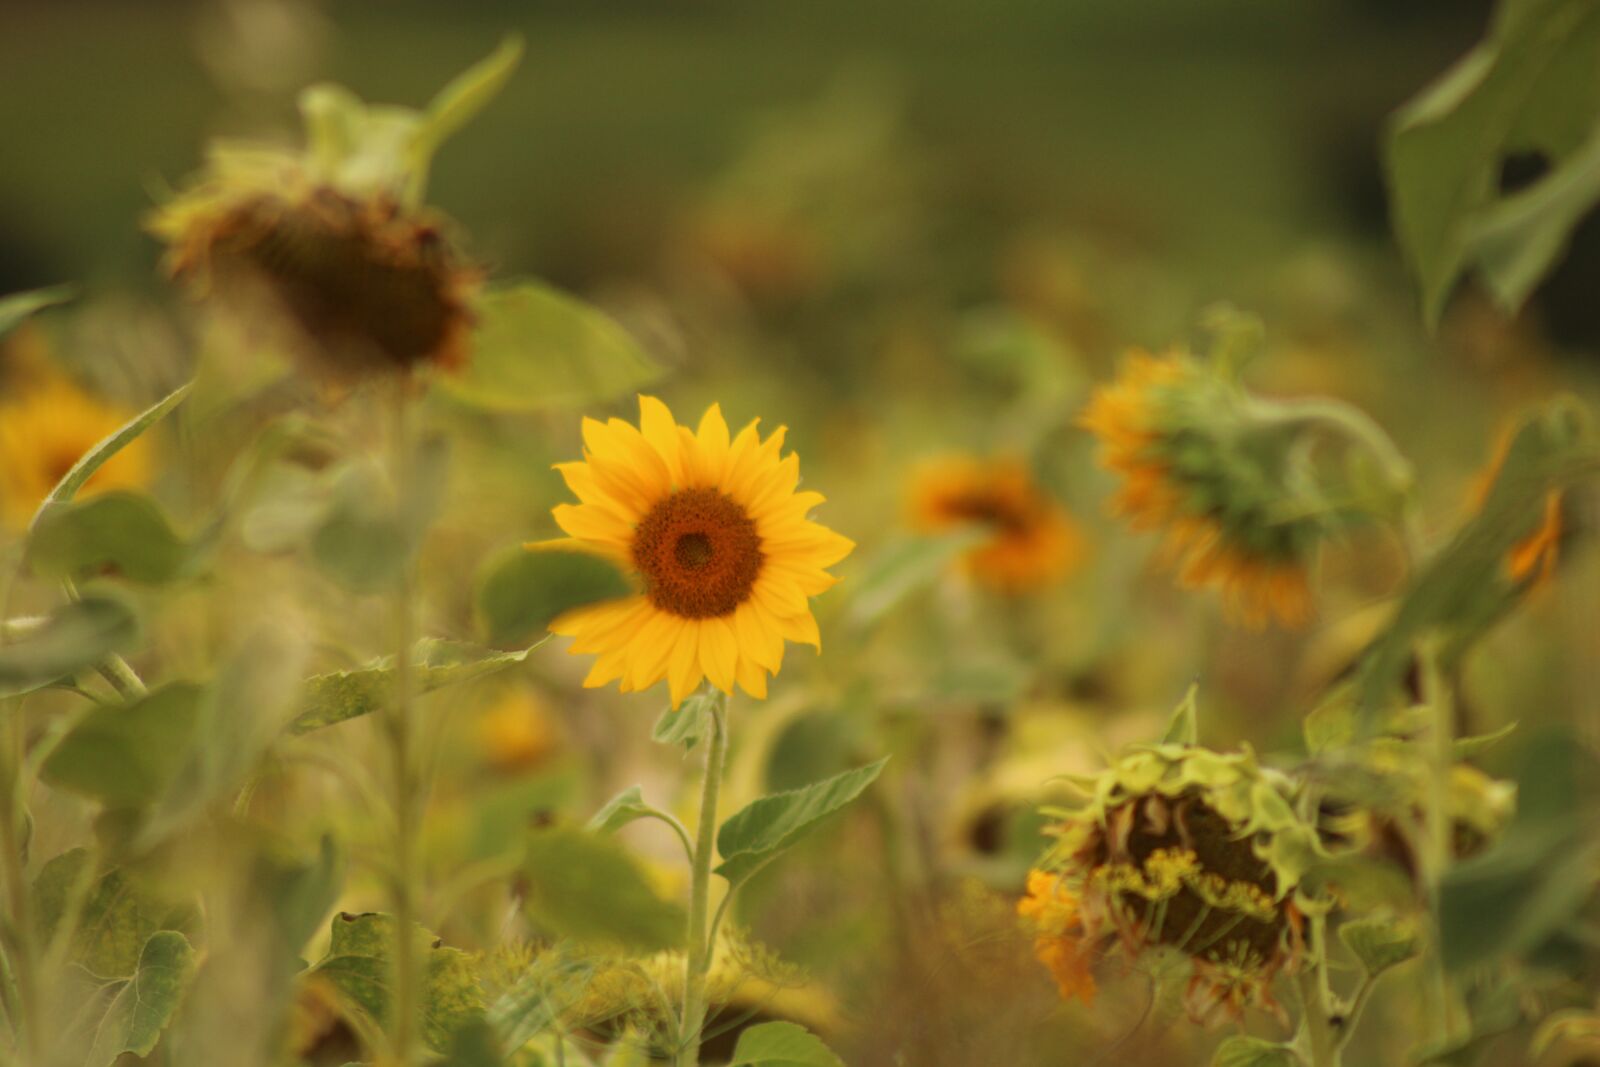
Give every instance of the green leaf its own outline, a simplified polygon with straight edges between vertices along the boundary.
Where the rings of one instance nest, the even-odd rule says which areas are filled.
[[[1455,759],[1460,760],[1472,759],[1497,745],[1516,731],[1518,723],[1512,722],[1501,728],[1486,734],[1457,738],[1454,743]]]
[[[97,663],[110,653],[126,650],[138,640],[140,626],[130,603],[120,597],[98,592],[60,606],[51,615],[27,627],[10,642],[0,646],[0,697],[28,692],[74,674]]]
[[[2,340],[36,312],[45,308],[71,300],[76,294],[76,287],[68,285],[47,288],[10,294],[0,299],[0,340]]]
[[[1592,206],[1600,190],[1594,171],[1592,117],[1600,100],[1600,85],[1591,75],[1600,51],[1600,9],[1586,0],[1530,0],[1522,5],[1504,4],[1488,38],[1395,115],[1386,148],[1392,210],[1398,237],[1423,285],[1425,317],[1435,323],[1453,285],[1463,270],[1481,266],[1498,298],[1509,308],[1518,305],[1558,256],[1571,226]],[[1553,161],[1553,171],[1527,190],[1504,197],[1499,190],[1499,170],[1506,155],[1538,150]]]
[[[659,378],[662,371],[625,329],[591,305],[538,283],[524,282],[487,291],[477,304],[472,360],[461,374],[439,379],[439,390],[467,404],[498,411],[528,411],[599,403],[631,392]]]
[[[486,1020],[480,1018],[471,1021],[457,1029],[452,1036],[447,1053],[437,1067],[504,1067],[505,1062],[494,1030]]]
[[[819,1039],[797,1024],[779,1021],[759,1024],[748,1028],[740,1036],[728,1067],[844,1067],[842,1060]]]
[[[1195,745],[1198,741],[1198,719],[1197,714],[1198,684],[1191,684],[1185,696],[1173,712],[1160,743],[1178,745]]]
[[[599,834],[610,834],[636,820],[653,816],[658,810],[642,800],[642,787],[635,784],[615,796],[594,815],[586,825],[588,831]]]
[[[52,786],[95,799],[110,807],[130,807],[148,804],[160,797],[186,759],[195,731],[204,690],[196,684],[180,682],[162,687],[126,705],[98,707],[74,725],[46,759],[41,776]]]
[[[339,470],[332,481],[332,501],[312,535],[311,548],[314,561],[327,574],[352,591],[368,593],[384,590],[397,580],[409,556],[410,540],[397,512],[393,493],[374,463],[350,463]]]
[[[641,867],[615,839],[568,828],[541,830],[529,835],[524,869],[527,884],[527,906],[534,921],[554,932],[581,942],[645,953],[678,947],[683,937],[685,917],[681,907],[658,896]]]
[[[682,744],[686,750],[693,748],[703,736],[709,724],[715,702],[726,698],[722,694],[714,692],[698,692],[689,696],[675,709],[670,707],[663,712],[652,729],[652,739],[663,744]]]
[[[1358,733],[1358,720],[1348,687],[1341,686],[1308,714],[1302,722],[1302,733],[1307,752],[1314,756],[1344,747],[1354,741]]]
[[[490,558],[479,573],[476,585],[476,608],[481,630],[488,644],[501,645],[523,641],[545,632],[550,623],[564,612],[598,602],[623,597],[633,592],[632,584],[613,562],[588,552],[565,547],[562,541],[510,548]]]
[[[183,935],[172,930],[154,933],[143,946],[135,972],[113,999],[95,1034],[95,1040],[86,1062],[91,1067],[109,1067],[123,1052],[145,1057],[152,1052],[162,1032],[173,1017],[196,971],[196,953]]]
[[[1593,896],[1595,864],[1600,863],[1600,840],[1592,834],[1592,811],[1585,808],[1584,789],[1600,775],[1593,757],[1565,731],[1552,731],[1530,746],[1518,780],[1519,808],[1512,824],[1493,846],[1450,867],[1440,885],[1439,921],[1444,964],[1453,971],[1464,971],[1527,955],[1558,934]]]
[[[396,673],[391,657],[384,657],[365,668],[316,675],[306,681],[300,711],[287,727],[292,734],[301,734],[379,711],[391,699]],[[419,641],[414,656],[414,684],[419,695],[447,687],[481,679],[522,663],[543,641],[516,652],[502,652],[433,639]]]
[[[79,969],[100,980],[124,979],[134,975],[144,943],[159,930],[186,930],[194,919],[194,908],[188,904],[159,899],[139,886],[117,867],[95,876],[88,850],[78,847],[54,857],[41,868],[31,888],[36,933],[39,945],[48,945],[57,935],[71,901],[81,900],[81,907],[67,958]]]
[[[533,1037],[550,1029],[570,1000],[584,994],[596,969],[596,961],[584,959],[562,959],[547,970],[540,967],[525,974],[496,998],[487,1009],[487,1018],[499,1037],[503,1047],[520,1049]]]
[[[397,932],[394,917],[382,913],[340,914],[333,919],[329,953],[312,968],[312,973],[329,980],[348,1009],[361,1012],[381,1027],[387,1025],[392,1009],[392,955]],[[422,1036],[427,1045],[436,1052],[446,1052],[458,1032],[484,1019],[483,994],[467,953],[442,945],[421,926],[414,926],[409,936],[415,937],[424,966],[422,988]]]
[[[1390,968],[1416,956],[1421,950],[1421,938],[1414,922],[1383,916],[1376,916],[1346,922],[1339,927],[1338,933],[1341,940],[1357,958],[1369,976],[1377,976]]]
[[[69,469],[41,505],[41,510],[51,504],[71,500],[82,487],[106,462],[141,436],[180,404],[190,390],[190,384],[185,384],[135,417],[90,449]]]
[[[1303,1060],[1287,1045],[1244,1036],[1233,1036],[1223,1041],[1217,1048],[1211,1061],[1211,1067],[1301,1067]]]
[[[306,650],[300,637],[265,628],[250,635],[233,650],[204,691],[197,712],[190,745],[176,774],[146,817],[135,838],[135,847],[146,848],[189,827],[221,801],[232,799],[298,708]]]
[[[859,579],[852,583],[853,594],[849,614],[852,623],[860,628],[871,625],[907,596],[930,584],[946,571],[959,556],[982,541],[987,535],[983,530],[973,527],[942,535],[907,537],[887,545],[874,556]]]
[[[524,52],[521,36],[511,35],[504,39],[491,54],[453,79],[436,94],[425,110],[413,149],[420,167],[426,170],[428,160],[440,144],[463,127],[497,96],[519,64]]]
[[[46,505],[35,519],[28,543],[28,562],[39,574],[72,579],[110,568],[119,576],[138,582],[165,583],[186,574],[195,556],[194,550],[174,529],[161,507],[150,496],[129,491],[115,491],[83,500]]]
[[[850,803],[876,779],[888,761],[886,757],[874,763],[795,790],[759,798],[724,822],[717,835],[717,848],[724,860],[715,871],[732,883],[742,882],[816,826],[820,821]]]
[[[1512,578],[1506,560],[1513,547],[1533,533],[1543,519],[1546,496],[1600,474],[1600,454],[1585,410],[1571,398],[1559,398],[1527,416],[1517,428],[1481,509],[1460,528],[1453,539],[1422,568],[1405,593],[1389,625],[1366,651],[1357,674],[1358,705],[1367,725],[1375,721],[1409,665],[1418,641],[1429,634],[1443,634],[1450,640],[1444,654],[1447,661],[1457,659],[1520,602],[1530,583]]]
[[[257,855],[251,883],[260,888],[262,898],[271,902],[273,918],[285,952],[298,954],[317,930],[321,927],[336,904],[343,885],[345,870],[344,858],[331,835],[323,835],[315,858],[308,860],[270,855]]]

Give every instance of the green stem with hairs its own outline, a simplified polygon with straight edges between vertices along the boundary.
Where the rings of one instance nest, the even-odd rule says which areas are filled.
[[[1443,960],[1441,909],[1442,883],[1452,861],[1453,847],[1452,837],[1453,825],[1450,809],[1450,782],[1454,761],[1454,696],[1440,661],[1440,639],[1430,637],[1418,649],[1419,665],[1430,718],[1431,747],[1422,869],[1429,911],[1434,926],[1428,962],[1429,981],[1432,988],[1431,1037],[1438,1047],[1446,1047],[1450,1031],[1448,979]]]
[[[392,594],[395,631],[395,685],[385,724],[392,766],[395,816],[395,867],[393,881],[393,900],[396,923],[395,966],[396,993],[391,1038],[394,1056],[401,1067],[416,1064],[421,985],[413,927],[417,920],[418,787],[413,749],[415,708],[413,666],[415,577],[411,558],[404,560]],[[394,383],[392,414],[393,475],[399,516],[409,515],[413,489],[410,402],[405,380]]]
[[[1336,1010],[1328,974],[1325,916],[1315,915],[1308,918],[1310,950],[1315,965],[1304,968],[1298,978],[1305,1038],[1304,1048],[1310,1067],[1341,1067],[1344,1036],[1335,1021]]]
[[[708,918],[711,869],[715,846],[717,807],[727,748],[726,696],[719,694],[711,703],[711,728],[708,743],[692,869],[686,948],[685,983],[678,1041],[677,1067],[698,1067],[701,1031],[707,1011],[706,986],[714,949],[709,936]]]

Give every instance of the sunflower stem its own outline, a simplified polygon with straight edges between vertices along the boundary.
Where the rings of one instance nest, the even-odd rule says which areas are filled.
[[[396,1062],[403,1067],[416,1063],[417,1020],[420,1014],[420,989],[413,930],[416,920],[417,838],[417,786],[412,748],[415,700],[412,657],[415,585],[412,560],[408,557],[402,564],[393,592],[395,629],[395,682],[386,732],[389,743],[394,783],[395,827],[395,865],[393,895],[396,924],[395,965],[396,999],[391,1038]],[[412,471],[410,396],[404,379],[395,384],[392,400],[392,461],[398,514],[411,515]]]
[[[694,852],[688,920],[684,994],[679,1034],[677,1067],[699,1067],[700,1032],[706,1016],[706,982],[714,949],[708,936],[709,886],[715,843],[717,806],[727,747],[726,696],[719,693],[710,708],[711,721]]]
[[[1441,662],[1440,641],[1429,638],[1417,651],[1430,720],[1430,732],[1433,743],[1431,755],[1423,869],[1429,911],[1433,921],[1432,947],[1428,964],[1433,1006],[1430,1020],[1431,1036],[1437,1047],[1446,1047],[1450,1032],[1448,982],[1442,951],[1441,900],[1443,879],[1451,863],[1453,822],[1450,811],[1450,781],[1454,759],[1454,704],[1453,693]]]

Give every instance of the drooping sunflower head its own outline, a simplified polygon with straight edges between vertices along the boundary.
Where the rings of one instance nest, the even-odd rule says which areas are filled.
[[[123,425],[134,413],[94,397],[53,371],[0,403],[0,513],[13,529],[25,526],[57,483],[90,449]],[[151,475],[148,441],[141,438],[116,454],[92,475],[79,495],[147,485]]]
[[[223,147],[213,152],[206,170],[191,188],[153,215],[148,227],[168,245],[166,267],[200,298],[220,298],[233,307],[266,312],[266,319],[286,336],[290,350],[321,378],[348,381],[383,373],[405,373],[425,364],[453,370],[467,360],[472,319],[471,304],[481,276],[454,248],[442,220],[421,208],[409,208],[388,188],[350,190],[320,178],[298,156],[267,150]]]
[[[554,631],[574,638],[570,652],[598,657],[584,684],[593,688],[618,680],[623,691],[643,690],[666,678],[675,707],[703,680],[730,694],[736,684],[756,698],[765,697],[768,676],[781,668],[786,640],[821,646],[819,632],[808,601],[836,582],[826,569],[849,554],[854,543],[808,518],[824,497],[813,491],[798,491],[798,456],[782,454],[783,427],[762,440],[756,419],[732,436],[717,404],[710,407],[695,430],[677,424],[667,407],[656,398],[640,397],[640,424],[584,419],[585,459],[557,466],[579,503],[557,505],[553,515],[562,529],[584,547],[610,555],[637,577],[637,595],[571,612],[551,624]]]
[[[1327,533],[1322,502],[1290,434],[1279,423],[1258,417],[1252,397],[1212,368],[1179,350],[1160,357],[1137,351],[1130,354],[1118,379],[1097,389],[1079,422],[1099,439],[1101,464],[1123,479],[1111,507],[1136,529],[1163,529],[1183,585],[1217,587],[1232,618],[1257,628],[1273,617],[1288,626],[1303,624],[1312,612],[1308,573],[1316,548]]]
[[[963,565],[975,579],[1002,592],[1019,593],[1062,578],[1081,563],[1084,553],[1084,538],[1067,512],[1035,483],[1024,462],[1010,458],[987,460],[955,455],[930,462],[919,469],[913,482],[910,503],[913,523],[924,532],[941,532],[972,525],[986,531],[985,539],[966,554]]]
[[[1030,878],[1029,894],[1018,910],[1034,922],[1036,954],[1054,973],[1064,996],[1093,997],[1092,961],[1116,948],[1132,959],[1155,948],[1176,951],[1191,960],[1192,975],[1186,1002],[1195,1021],[1209,1024],[1237,1014],[1247,1003],[1275,1009],[1270,987],[1277,973],[1297,966],[1303,951],[1297,888],[1317,850],[1315,831],[1298,817],[1286,799],[1287,781],[1259,765],[1250,751],[1223,755],[1190,745],[1165,744],[1138,749],[1085,785],[1091,798],[1078,810],[1050,809],[1058,842]]]

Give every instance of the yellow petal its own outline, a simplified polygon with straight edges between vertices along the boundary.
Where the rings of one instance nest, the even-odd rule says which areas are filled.
[[[715,687],[730,693],[735,683],[739,646],[733,627],[727,618],[713,617],[701,620],[700,639],[700,659],[706,675]]]
[[[820,633],[815,619],[811,612],[807,611],[802,614],[791,618],[784,618],[777,620],[779,628],[787,640],[811,645],[820,652]]]
[[[658,398],[640,395],[639,400],[641,433],[662,458],[667,467],[675,486],[683,486],[685,479],[681,449],[675,421],[668,407]]]
[[[767,694],[767,676],[765,671],[747,658],[741,658],[738,667],[738,684],[751,696],[757,699],[765,699]]]
[[[688,621],[673,647],[668,670],[671,703],[673,708],[677,708],[702,680],[703,674],[699,660],[699,649],[700,627],[695,621]]]
[[[701,475],[709,485],[719,486],[724,482],[730,446],[729,429],[718,404],[713,403],[702,417],[696,436],[701,452]]]

